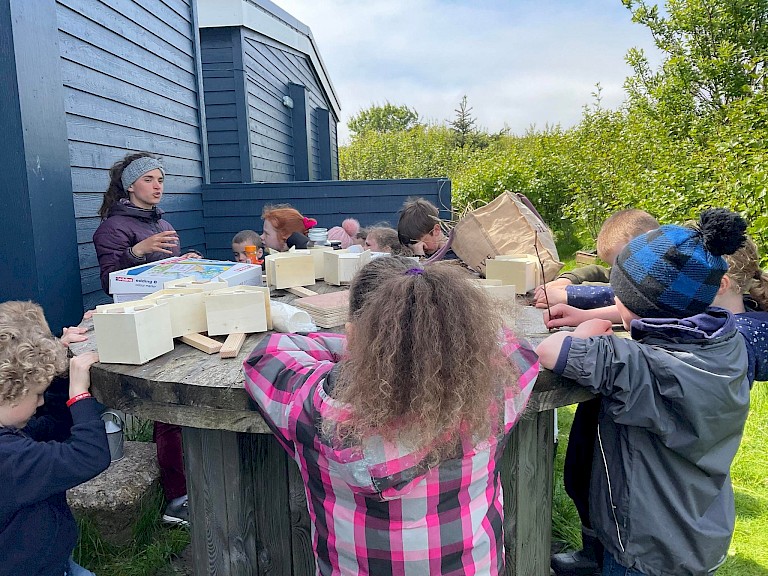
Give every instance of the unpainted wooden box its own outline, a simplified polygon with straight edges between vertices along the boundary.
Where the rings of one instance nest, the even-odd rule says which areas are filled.
[[[315,272],[314,259],[309,250],[295,250],[266,256],[265,261],[268,285],[273,286],[278,289],[282,289],[301,286],[315,285]]]
[[[206,293],[204,298],[209,336],[220,335],[227,335],[233,333],[244,333],[263,332],[268,330],[267,313],[264,287],[244,286],[238,286]]]
[[[188,277],[181,278],[174,280],[168,281],[164,283],[164,289],[185,288],[192,288],[201,289],[205,292],[209,292],[229,287],[228,282],[221,280],[216,280],[204,281],[196,280],[193,276]]]
[[[315,246],[310,248],[309,249],[314,259],[315,275],[315,280],[324,279],[324,253],[333,250],[333,248],[329,246]]]
[[[474,282],[480,286],[502,286],[502,282],[500,279],[492,278],[491,279],[487,278],[474,278],[470,280]]]
[[[204,292],[202,288],[167,288],[146,296],[144,300],[165,302],[169,306],[171,318],[172,334],[174,338],[193,333],[202,333],[207,331],[207,323],[204,299]]]
[[[96,343],[100,362],[138,365],[143,364],[173,349],[174,345],[172,333],[170,307],[164,302],[142,301],[97,306],[93,316]]]
[[[540,274],[538,271],[538,263],[535,257],[527,255],[500,255],[492,259],[486,260],[486,279],[496,279],[501,280],[503,285],[515,285],[518,294],[523,294],[534,289],[539,283]]]
[[[324,253],[324,279],[326,283],[336,285],[349,284],[357,271],[371,260],[371,251],[369,250],[362,252],[350,252],[347,250],[336,250]]]

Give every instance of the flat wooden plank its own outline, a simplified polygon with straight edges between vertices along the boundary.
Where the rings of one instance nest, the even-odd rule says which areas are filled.
[[[310,289],[303,287],[298,286],[296,287],[290,287],[285,290],[297,296],[303,297],[314,296],[318,295],[318,293]]]
[[[189,334],[181,337],[180,340],[186,344],[204,352],[207,354],[213,354],[220,351],[222,347],[222,343],[218,341],[201,334]]]
[[[246,333],[230,333],[227,337],[220,349],[219,352],[220,357],[224,359],[236,357],[239,353],[242,346],[246,338]]]

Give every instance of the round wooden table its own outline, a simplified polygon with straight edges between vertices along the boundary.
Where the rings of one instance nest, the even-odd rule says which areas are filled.
[[[143,418],[181,425],[189,499],[192,547],[196,575],[262,575],[309,576],[315,574],[308,513],[303,483],[297,466],[284,452],[250,402],[243,385],[242,363],[264,333],[249,335],[236,358],[220,359],[217,354],[209,355],[177,341],[174,350],[143,365],[95,364],[91,370],[92,392],[103,404]],[[507,575],[549,576],[552,492],[553,488],[554,409],[594,397],[584,389],[543,369],[536,383],[525,417],[514,427],[501,464],[505,517],[504,523]],[[518,308],[517,331],[535,344],[547,335],[539,310],[522,306]],[[93,337],[87,342],[71,346],[76,354],[96,347]],[[319,293],[343,289],[320,282],[311,288]],[[283,291],[273,291],[274,300],[289,302],[296,297]],[[92,330],[91,320],[82,324]]]

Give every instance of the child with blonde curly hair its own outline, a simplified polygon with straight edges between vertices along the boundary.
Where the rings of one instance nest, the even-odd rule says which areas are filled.
[[[525,408],[538,373],[538,360],[529,346],[503,327],[501,317],[487,295],[467,280],[468,274],[458,267],[442,264],[415,267],[411,259],[394,256],[376,259],[362,268],[351,284],[347,338],[337,334],[276,334],[263,339],[244,364],[246,389],[285,450],[298,462],[305,482],[318,574],[502,574],[504,570],[503,515],[499,465],[507,437]]]
[[[51,334],[40,307],[30,302],[14,302],[0,303],[0,483],[6,495],[0,502],[0,547],[3,551],[3,573],[66,576],[93,575],[73,561],[72,555],[78,536],[77,526],[66,500],[66,491],[94,477],[107,468],[110,462],[109,448],[97,401],[88,392],[90,386],[89,369],[98,359],[97,353],[87,353],[71,359],[69,363],[69,399],[66,403],[72,418],[71,434],[66,442],[49,441],[50,427],[30,425],[36,410],[44,403],[43,395],[55,376],[67,369],[66,347]]]

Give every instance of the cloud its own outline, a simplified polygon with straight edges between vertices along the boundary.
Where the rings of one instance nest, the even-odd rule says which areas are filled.
[[[614,108],[624,100],[623,81],[632,72],[623,59],[629,47],[641,47],[656,63],[660,59],[647,29],[631,22],[631,15],[618,0],[462,0],[275,0],[279,6],[310,27],[342,105],[342,117],[339,124],[340,144],[347,138],[346,120],[374,103],[404,104],[416,109],[423,118],[440,121],[451,119],[464,94],[479,124],[492,132],[507,126],[519,134],[532,125],[559,124],[566,128],[579,122],[584,105],[592,103],[596,84],[601,83],[603,106]]]

